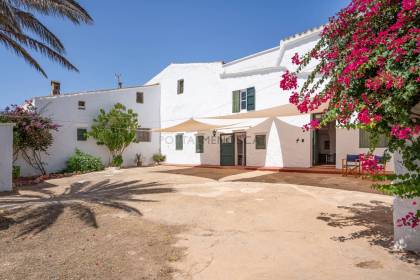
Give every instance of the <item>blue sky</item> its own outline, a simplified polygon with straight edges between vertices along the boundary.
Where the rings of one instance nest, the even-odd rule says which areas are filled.
[[[80,0],[81,4],[89,11],[95,22],[90,26],[75,26],[60,19],[42,18],[44,23],[61,38],[67,50],[67,57],[79,68],[80,73],[70,72],[40,56],[36,55],[49,76],[45,78],[0,44],[0,109],[10,104],[22,103],[25,99],[35,96],[49,95],[51,79],[62,81],[62,92],[71,92],[116,87],[115,73],[121,73],[124,86],[140,85],[147,81],[172,62],[189,62],[230,61],[277,45],[282,38],[326,23],[328,18],[348,4],[349,0],[212,0],[147,1],[143,0],[105,1],[95,0]]]

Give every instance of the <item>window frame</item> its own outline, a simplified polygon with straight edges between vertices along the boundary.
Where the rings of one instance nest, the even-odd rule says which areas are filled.
[[[177,95],[183,94],[184,92],[184,85],[185,87],[184,79],[178,79],[177,82]]]
[[[175,149],[176,151],[180,151],[183,150],[184,139],[184,135],[183,133],[179,133],[175,135]],[[178,142],[179,138],[181,142]]]
[[[196,153],[204,153],[204,136],[202,135],[196,135]],[[202,140],[199,140],[200,139]]]
[[[152,136],[151,134],[151,130],[150,128],[146,128],[138,127],[136,131],[136,142],[139,143],[148,143],[152,142],[151,140]],[[148,133],[146,134],[148,135],[145,140],[140,138],[139,133]],[[143,135],[145,134],[141,134]]]
[[[87,128],[77,128],[76,133],[76,137],[78,142],[87,141],[87,135],[86,137],[87,132]],[[82,137],[81,134],[79,132],[80,131],[84,131]]]
[[[144,92],[142,92],[138,91],[137,93],[136,91],[136,103],[140,104],[144,104]]]
[[[255,149],[258,150],[266,150],[267,146],[267,139],[266,134],[256,134],[255,137]],[[259,146],[259,144],[263,144],[258,142],[260,141],[256,140],[260,137],[264,137],[264,141],[263,146]]]
[[[363,148],[370,148],[370,139],[369,132],[365,130],[361,129],[359,129],[359,143],[358,147],[362,149]],[[384,135],[381,135],[379,139],[378,140],[378,144],[376,148],[387,148],[388,146],[388,141]],[[365,141],[366,143],[366,144],[364,143]]]
[[[85,110],[86,108],[86,101],[82,100],[78,100],[78,110]]]

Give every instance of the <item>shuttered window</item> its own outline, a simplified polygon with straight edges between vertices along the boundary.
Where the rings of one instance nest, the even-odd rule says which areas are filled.
[[[251,111],[255,110],[255,88],[253,87],[247,89],[247,111]]]
[[[177,134],[176,137],[176,150],[183,150],[183,134]]]
[[[359,132],[359,148],[370,148],[370,134],[368,131],[360,129]],[[388,142],[386,137],[383,135],[381,135],[378,140],[377,147],[378,148],[385,148],[388,146]]]
[[[184,91],[184,81],[185,80],[181,79],[177,81],[177,94],[182,94]]]
[[[233,91],[232,94],[232,113],[236,113],[241,111],[242,110],[252,111],[255,110],[255,89],[256,88],[252,87],[246,89]]]
[[[204,151],[204,136],[196,136],[196,153],[203,153]]]
[[[240,112],[240,91],[238,90],[232,92],[232,113],[236,113]]]
[[[136,141],[139,142],[151,142],[151,133],[150,128],[138,128],[136,132]]]
[[[87,134],[86,136],[87,130],[88,129],[82,128],[78,128],[77,131],[77,141],[86,141],[87,139]]]
[[[266,135],[256,135],[255,137],[256,149],[266,149]]]
[[[138,103],[143,104],[144,102],[144,93],[142,92],[136,92],[136,103]]]

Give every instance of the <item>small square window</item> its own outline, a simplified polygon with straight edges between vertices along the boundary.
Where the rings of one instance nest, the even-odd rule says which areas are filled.
[[[86,141],[87,139],[87,129],[83,128],[78,128],[77,131],[77,141]]]
[[[137,130],[136,137],[136,141],[139,142],[151,142],[151,132],[150,128],[138,128]]]
[[[183,150],[183,141],[184,139],[183,134],[177,134],[176,137],[176,150]]]
[[[183,94],[184,90],[184,81],[185,80],[181,79],[177,81],[177,94]]]
[[[144,93],[142,92],[136,92],[136,102],[142,104],[144,103]]]
[[[78,109],[81,110],[85,110],[86,106],[85,101],[78,101]]]
[[[256,149],[266,149],[266,135],[256,135],[255,137]]]

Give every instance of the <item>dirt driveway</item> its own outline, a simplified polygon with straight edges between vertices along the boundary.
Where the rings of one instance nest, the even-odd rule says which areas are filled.
[[[161,166],[108,171],[52,180],[35,187],[21,188],[20,195],[0,197],[0,279],[244,279],[420,279],[419,259],[416,255],[392,252],[391,197],[370,192],[369,181],[332,175],[282,173],[230,169],[188,168]]]

